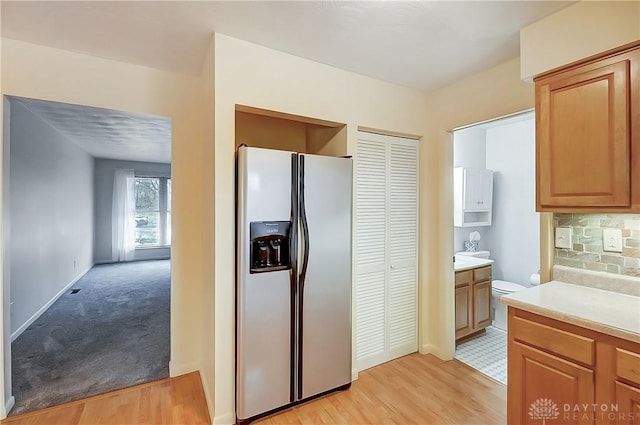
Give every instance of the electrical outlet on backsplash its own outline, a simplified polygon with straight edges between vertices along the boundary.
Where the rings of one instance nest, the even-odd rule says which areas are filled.
[[[588,214],[566,213],[554,213],[553,220],[553,227],[569,227],[573,228],[572,247],[567,249],[555,249],[555,264],[571,267],[612,273],[630,276],[640,277],[640,214]],[[620,229],[622,234],[622,253],[605,251],[603,241],[603,229]]]

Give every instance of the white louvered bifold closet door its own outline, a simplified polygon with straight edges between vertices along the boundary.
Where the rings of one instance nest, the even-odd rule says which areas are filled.
[[[356,206],[355,229],[356,285],[356,342],[358,370],[362,370],[398,357],[417,351],[417,246],[418,224],[418,146],[416,140],[359,132],[356,161]]]
[[[361,370],[386,361],[386,254],[387,150],[386,141],[363,139],[361,134],[357,143],[356,172],[355,240],[356,274],[356,333],[357,369]]]

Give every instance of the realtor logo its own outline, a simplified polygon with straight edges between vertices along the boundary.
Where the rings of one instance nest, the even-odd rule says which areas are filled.
[[[557,406],[554,402],[549,399],[542,398],[537,400],[530,405],[528,414],[531,419],[536,420],[542,420],[542,424],[545,425],[547,420],[552,420],[557,419],[560,414]]]

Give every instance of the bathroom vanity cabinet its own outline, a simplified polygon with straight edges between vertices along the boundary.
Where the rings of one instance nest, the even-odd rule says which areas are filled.
[[[491,265],[467,270],[455,272],[455,335],[456,341],[477,333],[483,332],[485,328],[491,324],[492,320],[491,307],[492,293],[491,284],[492,270]]]
[[[640,424],[640,339],[640,335],[636,341],[620,338],[509,306],[508,330],[508,369],[507,424],[539,424],[541,419],[552,420],[553,424]]]

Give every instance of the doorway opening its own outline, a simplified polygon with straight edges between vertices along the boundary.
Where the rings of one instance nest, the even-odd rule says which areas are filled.
[[[10,379],[14,405],[7,406],[11,416],[162,378],[169,377],[170,327],[171,189],[171,118],[18,97],[6,96],[4,100],[4,182],[3,189],[5,232],[4,248],[5,306],[10,305],[10,330],[5,326],[5,342],[10,333],[10,370],[5,371],[5,379]]]
[[[454,251],[456,279],[455,300],[456,358],[496,380],[506,385],[506,307],[498,301],[501,295],[531,286],[539,281],[540,255],[540,219],[535,206],[535,119],[533,110],[457,130],[453,133],[454,181]]]

